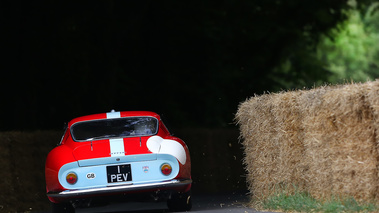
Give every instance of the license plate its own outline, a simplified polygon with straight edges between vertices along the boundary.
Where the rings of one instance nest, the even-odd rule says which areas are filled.
[[[132,181],[131,168],[130,164],[127,164],[125,165],[109,166],[105,167],[107,168],[107,175],[108,183],[126,182],[131,181]]]

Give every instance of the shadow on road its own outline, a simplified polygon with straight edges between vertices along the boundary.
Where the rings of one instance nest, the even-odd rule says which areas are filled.
[[[247,213],[256,212],[255,210],[247,207],[248,201],[248,197],[245,191],[239,192],[224,193],[210,194],[193,194],[193,206],[191,212],[195,213],[198,212],[204,212],[208,213],[217,212],[236,212]],[[112,212],[117,213],[128,213],[132,212],[143,213],[165,213],[170,211],[167,208],[166,202],[127,202],[123,203],[111,203],[108,205],[95,207],[85,208],[77,208],[76,211],[78,213],[108,213]],[[50,211],[40,212],[41,213],[46,213]]]

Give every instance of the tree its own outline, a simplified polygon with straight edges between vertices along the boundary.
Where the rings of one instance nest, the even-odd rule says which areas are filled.
[[[334,83],[348,80],[361,81],[372,80],[379,77],[379,47],[378,43],[379,39],[379,2],[374,2],[367,6],[362,6],[362,10],[358,10],[358,4],[354,1],[350,1],[351,8],[344,11],[348,17],[346,21],[339,23],[336,28],[332,29],[328,35],[323,36],[317,48],[317,58],[325,63],[325,68],[331,73],[327,81]]]

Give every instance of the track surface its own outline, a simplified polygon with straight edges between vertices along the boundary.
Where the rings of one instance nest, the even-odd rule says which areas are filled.
[[[201,194],[193,196],[193,206],[190,212],[195,213],[201,213],[199,212],[208,213],[217,212],[224,213],[228,212],[239,213],[254,213],[259,211],[247,207],[248,202],[248,198],[245,193],[241,192],[236,193],[230,193],[208,194]],[[169,212],[165,202],[131,202],[127,203],[117,203],[106,206],[94,208],[77,209],[76,213],[105,212],[111,212],[126,213],[130,212],[149,213],[156,213]]]
[[[205,194],[193,195],[193,205],[191,213],[227,213],[231,212],[236,213],[260,213],[260,212],[248,207],[248,196],[243,192],[235,192],[231,193]],[[166,205],[166,202],[127,202],[125,203],[112,203],[106,206],[95,207],[89,208],[80,208],[76,209],[76,213],[129,213],[133,212],[142,213],[167,213],[169,212]],[[46,213],[51,211],[44,211],[38,213]]]

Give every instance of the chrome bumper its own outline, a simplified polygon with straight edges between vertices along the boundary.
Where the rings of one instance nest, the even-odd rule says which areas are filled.
[[[102,187],[85,189],[71,190],[67,190],[59,192],[49,192],[48,191],[47,196],[57,198],[64,198],[81,196],[85,196],[99,194],[118,193],[134,191],[142,190],[161,189],[171,188],[183,186],[187,185],[192,183],[192,180],[188,179],[184,179],[186,180],[175,180],[160,182],[150,183],[138,184],[120,185],[116,186]]]

